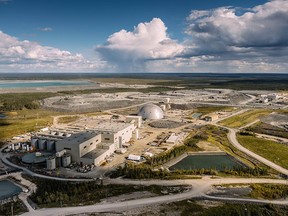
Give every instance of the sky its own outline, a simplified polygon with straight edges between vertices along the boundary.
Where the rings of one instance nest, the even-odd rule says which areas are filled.
[[[233,73],[258,72],[288,72],[288,0],[255,0],[251,1],[235,0],[200,0],[66,0],[0,0],[0,72],[128,72],[132,73],[141,72],[229,72]]]

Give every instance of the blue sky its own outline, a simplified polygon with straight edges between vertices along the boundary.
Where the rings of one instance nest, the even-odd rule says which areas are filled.
[[[267,1],[260,0],[244,1],[178,0],[104,0],[24,0],[0,0],[0,41],[0,54],[3,58],[0,62],[0,72],[43,71],[65,71],[102,72],[106,71],[121,72],[162,72],[178,71],[189,72],[259,72],[285,72],[287,68],[285,63],[287,59],[286,47],[283,29],[288,21],[284,12],[288,13],[287,2],[283,0]],[[261,27],[268,27],[273,26],[275,36],[268,32],[268,36],[259,42],[256,38],[266,32]],[[280,46],[279,59],[272,58],[274,49]],[[230,30],[237,25],[243,26],[238,29]],[[252,19],[247,12],[252,11]],[[240,24],[248,22],[246,27]],[[253,31],[247,31],[252,26]],[[279,27],[275,28],[274,21]],[[121,32],[122,28],[127,32]],[[273,17],[270,22],[269,17]],[[260,15],[264,13],[264,17]]]

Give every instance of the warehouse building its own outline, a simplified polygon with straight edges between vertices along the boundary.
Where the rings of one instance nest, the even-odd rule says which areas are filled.
[[[70,136],[56,142],[56,152],[60,152],[64,150],[67,154],[71,155],[73,161],[85,164],[93,164],[97,166],[101,164],[106,159],[124,144],[130,141],[132,137],[133,132],[136,128],[133,123],[113,122],[105,122],[98,125],[94,128],[87,131],[82,132],[73,134]]]

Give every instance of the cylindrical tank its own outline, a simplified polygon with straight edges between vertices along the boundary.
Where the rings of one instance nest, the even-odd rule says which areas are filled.
[[[71,155],[67,154],[65,155],[63,155],[62,158],[62,166],[65,167],[69,166],[71,163]]]
[[[168,104],[170,102],[170,98],[165,98],[165,102]]]
[[[31,138],[31,145],[34,149],[38,149],[38,139],[37,138],[33,138],[32,140]]]
[[[53,155],[53,157],[50,157],[46,159],[46,166],[47,170],[52,170],[56,169],[56,159]]]
[[[11,144],[11,148],[14,152],[15,148],[15,144],[13,144],[15,143]]]
[[[47,141],[47,150],[50,151],[54,151],[55,149],[55,141],[51,140],[49,141]]]
[[[45,150],[46,148],[47,141],[45,140],[40,139],[39,142],[39,149],[41,150]]]

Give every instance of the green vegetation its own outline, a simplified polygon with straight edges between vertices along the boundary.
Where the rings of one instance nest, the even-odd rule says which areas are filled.
[[[13,215],[20,215],[28,211],[28,210],[25,205],[21,200],[15,200],[17,201],[13,201],[3,204],[0,205],[0,215],[3,216],[8,216],[12,215],[12,214],[11,210],[13,205]]]
[[[27,176],[23,176],[38,185],[35,193],[30,196],[31,200],[41,207],[62,207],[66,206],[87,205],[96,203],[105,198],[139,191],[149,191],[149,192],[161,195],[163,190],[170,190],[170,187],[160,186],[150,185],[152,186],[144,186],[122,185],[102,185],[100,181],[84,182],[71,182],[51,180],[43,179],[35,177]]]
[[[219,122],[220,124],[221,125],[234,128],[238,128],[246,125],[255,121],[261,117],[267,115],[273,111],[269,110],[261,109],[256,109],[254,110],[250,110],[238,115],[233,116],[224,120]]]
[[[79,119],[79,116],[62,116],[64,117],[60,117],[58,120],[58,123],[65,124],[69,123],[74,122]]]
[[[245,135],[237,134],[237,138],[240,144],[244,146],[244,147],[277,164],[284,167],[284,168],[288,168],[288,156],[287,158],[288,152],[288,146],[283,144],[278,143],[273,141],[258,138],[252,135]]]
[[[271,184],[253,184],[249,186],[252,188],[252,192],[250,193],[250,197],[258,199],[284,199],[288,197],[288,187],[287,185]]]
[[[210,205],[206,202],[190,200],[185,200],[183,201],[175,202],[160,206],[161,210],[155,214],[152,213],[148,215],[166,215],[169,213],[174,213],[174,215],[187,216],[217,216],[221,215],[230,216],[244,216],[248,215],[259,216],[286,216],[288,209],[287,207],[272,205],[267,205],[245,204],[233,204],[218,202],[214,202]]]
[[[251,198],[260,199],[266,199],[270,200],[274,199],[284,199],[288,198],[288,185],[278,184],[264,184],[257,183],[253,184],[232,184],[220,185],[223,187],[233,188],[234,187],[249,187],[253,190],[247,195]]]
[[[10,111],[26,109],[36,109],[40,108],[40,100],[45,99],[43,98],[51,97],[56,95],[56,93],[50,93],[48,92],[44,93],[40,92],[38,93],[14,93],[0,94],[0,111]]]
[[[258,123],[250,127],[246,128],[247,131],[250,131],[256,133],[265,134],[280,137],[287,138],[288,140],[288,134],[286,130],[269,124],[261,122]]]
[[[54,115],[58,113],[46,110],[37,109],[35,110],[24,109],[16,112],[6,112],[7,118],[3,119],[0,119],[0,141],[21,134],[34,131],[40,128],[46,127],[52,124],[52,119],[51,115]]]
[[[202,115],[204,115],[215,112],[224,111],[232,111],[236,108],[233,107],[221,106],[206,106],[202,107],[197,107],[195,111],[193,112],[202,113]]]
[[[230,155],[237,158],[239,160],[246,164],[247,166],[252,167],[256,167],[260,168],[264,170],[267,168],[265,167],[257,161],[254,160],[248,156],[244,153],[240,151],[232,145],[230,143],[227,137],[227,135],[228,131],[226,129],[218,127],[211,125],[207,125],[198,130],[198,133],[205,133],[208,138],[207,139],[208,142],[213,144],[217,146],[223,151],[227,152]]]

